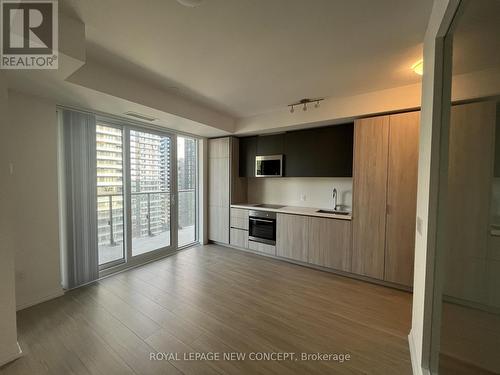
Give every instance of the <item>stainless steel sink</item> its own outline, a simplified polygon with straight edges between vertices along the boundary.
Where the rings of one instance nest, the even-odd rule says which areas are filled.
[[[347,211],[341,211],[333,210],[321,209],[316,211],[318,213],[334,214],[337,215],[348,215],[351,213]]]

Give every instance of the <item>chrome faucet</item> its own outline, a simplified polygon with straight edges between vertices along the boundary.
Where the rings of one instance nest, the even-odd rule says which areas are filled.
[[[337,208],[337,189],[335,188],[333,188],[333,209],[336,210]]]

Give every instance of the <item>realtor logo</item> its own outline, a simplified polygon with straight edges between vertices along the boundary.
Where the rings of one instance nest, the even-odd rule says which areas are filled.
[[[0,30],[1,34],[0,41],[1,45],[0,52],[0,68],[5,69],[58,69],[58,13],[57,0],[30,1],[26,0],[0,0],[0,15],[1,25]]]

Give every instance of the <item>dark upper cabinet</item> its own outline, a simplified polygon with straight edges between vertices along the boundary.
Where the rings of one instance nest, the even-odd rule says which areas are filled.
[[[346,124],[296,131],[292,131],[282,134],[256,136],[240,138],[240,177],[255,177],[255,155],[271,155],[284,154],[283,176],[288,177],[352,177],[353,153],[353,140],[354,124]]]
[[[353,124],[346,124],[326,127],[296,131],[286,133],[285,140],[285,147],[286,167],[284,171],[284,176],[289,177],[352,177],[353,153],[353,134],[354,128]]]
[[[257,155],[261,156],[270,155],[279,155],[284,153],[284,141],[285,135],[283,132],[282,134],[262,135],[257,137]]]
[[[246,137],[240,138],[239,149],[240,154],[239,161],[239,177],[255,177],[255,158],[257,151],[257,136],[253,136],[251,137]]]

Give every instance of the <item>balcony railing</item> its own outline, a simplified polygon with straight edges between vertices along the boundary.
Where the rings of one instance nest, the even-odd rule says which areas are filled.
[[[121,201],[116,202],[112,198],[119,197],[123,197],[123,194],[99,194],[98,198],[107,198],[107,206],[108,216],[107,227],[109,227],[109,245],[113,246],[116,245],[115,236],[115,216],[113,212],[116,208],[116,203],[120,203],[120,209],[123,210],[123,202]],[[152,228],[152,217],[151,213],[152,209],[152,202],[151,195],[165,194],[169,194],[169,191],[150,191],[146,192],[135,192],[131,193],[131,196],[142,197],[146,196],[147,208],[146,214],[147,226],[147,232],[150,237],[154,236],[154,231]],[[178,191],[179,195],[179,203],[183,201],[181,196],[184,194],[193,194],[193,208],[195,204],[195,189],[182,189]],[[193,226],[195,214],[193,211]],[[185,217],[183,221],[187,220]],[[119,216],[123,216],[123,214]]]

